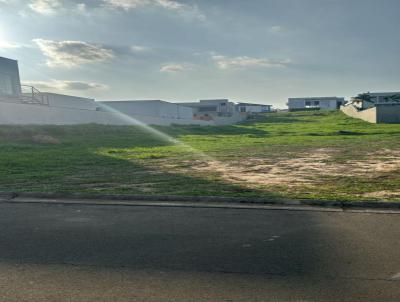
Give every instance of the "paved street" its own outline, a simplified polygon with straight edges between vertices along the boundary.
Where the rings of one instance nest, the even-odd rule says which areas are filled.
[[[400,213],[365,213],[258,209],[200,208],[107,205],[49,204],[0,203],[0,301],[400,301]]]

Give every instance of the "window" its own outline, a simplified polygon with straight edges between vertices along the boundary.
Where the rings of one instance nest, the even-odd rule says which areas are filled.
[[[215,112],[217,111],[217,107],[213,106],[207,106],[203,107],[199,107],[198,111],[201,112]]]

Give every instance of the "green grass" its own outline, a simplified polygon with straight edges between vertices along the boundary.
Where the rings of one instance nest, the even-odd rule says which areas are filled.
[[[67,126],[0,126],[0,191],[63,192],[141,194],[274,197],[297,198],[314,198],[326,200],[339,199],[353,201],[368,199],[382,199],[395,202],[400,199],[400,168],[395,158],[400,154],[400,125],[371,124],[344,116],[341,112],[296,112],[288,113],[267,114],[238,125],[214,127],[185,126],[155,127],[160,131],[181,141],[184,145],[174,145],[136,126],[113,126],[91,125]],[[285,181],[270,181],[276,175]],[[379,169],[379,164],[388,165],[389,169]],[[207,162],[218,163],[218,169],[211,165]],[[360,167],[369,167],[359,171]]]

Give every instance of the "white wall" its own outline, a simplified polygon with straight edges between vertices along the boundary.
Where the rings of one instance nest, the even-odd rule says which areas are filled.
[[[43,94],[45,98],[47,98],[50,106],[66,108],[82,109],[89,110],[96,110],[97,105],[94,99],[70,96],[52,93],[50,93],[44,92],[46,93],[41,93]]]
[[[305,107],[305,100],[303,99],[292,98],[294,99],[289,98],[287,106],[288,104],[289,109],[304,109]]]
[[[148,116],[168,118],[179,119],[193,119],[193,109],[188,107],[183,106],[158,100],[153,100],[149,101],[120,101],[98,102],[110,107],[118,111],[128,115],[135,115]]]
[[[100,111],[77,109],[47,106],[43,105],[24,104],[11,102],[0,101],[0,124],[20,124],[24,125],[35,124],[46,124],[61,125],[82,124],[93,123],[115,125],[136,125],[135,120],[151,125],[191,124],[202,125],[214,125],[217,123],[206,121],[201,121],[190,119],[180,119],[146,116],[136,115],[132,115],[132,119],[127,118],[116,113]]]

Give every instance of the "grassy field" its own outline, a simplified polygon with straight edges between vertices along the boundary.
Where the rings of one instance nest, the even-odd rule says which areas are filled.
[[[156,128],[182,143],[177,144],[135,126],[111,126],[91,125],[69,126],[0,126],[0,191],[24,191],[139,194],[281,197],[290,198],[314,198],[326,200],[377,200],[400,201],[400,125],[375,125],[346,117],[340,112],[297,112],[266,114],[239,125],[218,127],[178,126]]]

